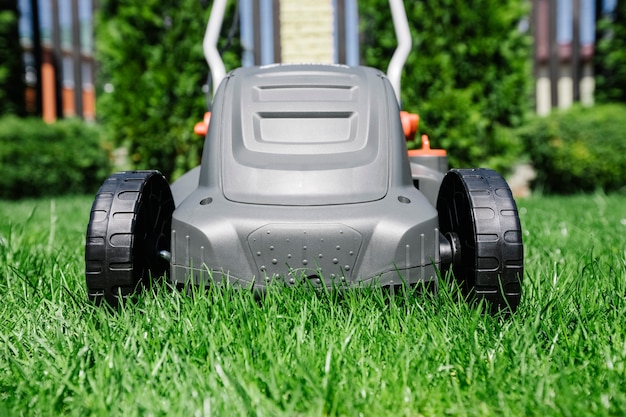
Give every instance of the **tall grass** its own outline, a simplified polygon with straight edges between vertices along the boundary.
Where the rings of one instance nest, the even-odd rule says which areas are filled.
[[[221,415],[312,416],[333,415],[396,416],[445,415],[623,415],[626,411],[626,197],[596,195],[561,198],[531,199],[519,201],[527,257],[523,300],[517,313],[508,319],[481,314],[479,309],[458,301],[453,283],[443,283],[439,295],[403,293],[391,297],[379,288],[346,293],[316,292],[298,288],[273,288],[259,300],[250,292],[228,289],[191,290],[189,295],[161,285],[115,313],[87,303],[83,272],[84,237],[91,197],[0,203],[0,415],[167,415],[196,416]]]

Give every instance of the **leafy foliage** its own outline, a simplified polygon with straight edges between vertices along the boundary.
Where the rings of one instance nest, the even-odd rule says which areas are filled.
[[[508,135],[503,127],[519,126],[528,107],[528,97],[530,37],[518,29],[519,23],[528,11],[528,3],[517,0],[445,0],[425,0],[418,2],[406,2],[407,15],[412,30],[413,50],[407,61],[403,75],[402,102],[405,109],[419,113],[422,121],[420,130],[430,136],[433,144],[448,149],[452,166],[487,166],[501,170],[506,169],[518,156],[520,148],[514,136]],[[396,46],[396,41],[387,0],[368,0],[360,3],[365,44],[362,48],[366,65],[386,68]]]
[[[198,0],[186,0],[180,1],[138,0],[128,1],[106,0],[101,2],[96,29],[98,59],[101,64],[100,91],[98,103],[98,114],[106,127],[109,136],[116,144],[128,146],[132,161],[137,168],[159,169],[169,176],[177,176],[198,164],[202,141],[193,134],[193,125],[201,120],[206,108],[205,96],[201,88],[206,81],[208,69],[202,53],[202,39],[209,12]],[[228,70],[238,66],[239,51],[235,48],[231,52],[225,54],[224,59]],[[235,12],[232,8],[228,11],[230,16]]]
[[[0,119],[0,198],[18,198],[48,195],[75,194],[95,191],[109,172],[110,165],[107,153],[101,145],[101,131],[95,126],[91,126],[77,120],[65,120],[49,125],[38,119],[21,119],[11,115]]]
[[[623,135],[626,130],[626,105],[606,104],[590,108],[576,107],[566,112],[555,112],[545,118],[536,118],[522,128],[518,132],[537,171],[536,185],[548,192],[565,193],[602,189],[609,191],[624,189],[626,174],[626,142]]]
[[[25,109],[24,104],[24,89],[22,55],[22,51],[19,37],[18,22],[18,9],[16,0],[0,0],[0,115],[11,114],[23,114]]]
[[[596,79],[596,86],[595,97],[598,102],[626,102],[626,1],[618,1],[613,16],[609,17],[605,17],[599,22],[598,27],[600,35],[597,42],[596,55],[594,59]]]
[[[409,58],[404,73],[403,101],[407,110],[419,112],[422,118],[422,132],[431,135],[434,144],[449,149],[453,166],[488,166],[501,170],[507,168],[518,155],[520,148],[514,137],[502,128],[520,125],[527,103],[529,37],[518,30],[518,23],[527,11],[524,1],[507,0],[505,4],[497,0],[445,1],[428,0],[421,2],[407,2],[407,11],[412,28],[415,51]],[[197,0],[172,1],[125,1],[106,0],[102,2],[97,28],[99,60],[102,64],[100,86],[107,84],[109,93],[99,94],[98,111],[112,139],[118,144],[128,144],[133,163],[139,168],[159,168],[168,175],[177,176],[197,164],[202,141],[192,135],[192,125],[200,119],[205,107],[201,89],[208,71],[201,50],[201,40],[208,13]],[[362,48],[364,64],[385,69],[397,43],[386,0],[359,1],[365,43]],[[237,43],[225,59],[228,70],[238,66],[240,47]],[[224,25],[220,42],[226,42],[228,25]],[[233,1],[225,22],[235,13]]]

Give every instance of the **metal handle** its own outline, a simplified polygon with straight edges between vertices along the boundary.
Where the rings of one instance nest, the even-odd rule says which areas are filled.
[[[213,94],[215,95],[216,90],[226,74],[225,65],[217,48],[217,44],[219,37],[224,16],[227,0],[214,0],[203,41],[203,50],[205,58],[210,69],[213,82]]]
[[[390,6],[397,40],[398,44],[387,69],[387,75],[395,91],[398,103],[400,103],[401,80],[402,70],[412,47],[412,41],[406,13],[403,2],[403,0],[390,0]]]
[[[412,41],[409,27],[403,0],[389,0],[396,36],[398,41],[398,45],[388,66],[387,75],[394,89],[398,101],[400,104],[400,91],[402,70],[412,47]],[[213,95],[226,74],[225,66],[217,48],[217,44],[223,21],[227,0],[215,0],[212,7],[203,42],[203,49],[206,61],[210,69],[213,82]]]

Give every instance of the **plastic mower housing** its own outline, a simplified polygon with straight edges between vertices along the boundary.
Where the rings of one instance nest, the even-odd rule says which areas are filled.
[[[432,280],[440,263],[437,211],[422,193],[414,187],[395,95],[384,74],[371,68],[350,68],[339,66],[288,65],[235,70],[228,75],[216,95],[205,145],[201,168],[173,185],[172,190],[177,205],[172,222],[171,279],[182,285],[191,278],[198,285],[224,280],[246,286],[262,287],[276,278],[293,283],[303,278],[328,286],[334,283],[362,284],[374,280],[386,285]]]
[[[516,205],[506,181],[494,171],[485,169],[449,170],[444,150],[430,149],[428,137],[422,137],[422,149],[407,151],[406,140],[416,135],[418,117],[401,111],[393,85],[385,74],[374,68],[334,65],[275,65],[237,69],[224,76],[214,96],[210,119],[205,117],[206,134],[201,164],[170,185],[158,171],[133,171],[114,174],[105,181],[94,201],[87,230],[86,277],[90,299],[115,305],[163,274],[177,287],[214,285],[224,283],[260,291],[276,281],[296,286],[304,281],[315,286],[350,288],[372,285],[391,286],[437,283],[438,277],[451,270],[466,296],[486,300],[493,309],[515,310],[520,302],[523,267],[522,233]]]

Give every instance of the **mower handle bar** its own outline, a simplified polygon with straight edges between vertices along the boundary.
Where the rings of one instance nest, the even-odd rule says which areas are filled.
[[[387,71],[387,75],[393,87],[398,102],[400,102],[400,96],[401,76],[403,67],[410,52],[412,44],[411,36],[403,0],[389,0],[398,45],[390,61]],[[226,74],[225,65],[217,48],[217,44],[223,21],[227,0],[214,0],[203,41],[203,49],[206,61],[210,69],[213,82],[213,93],[214,95],[220,83]]]

